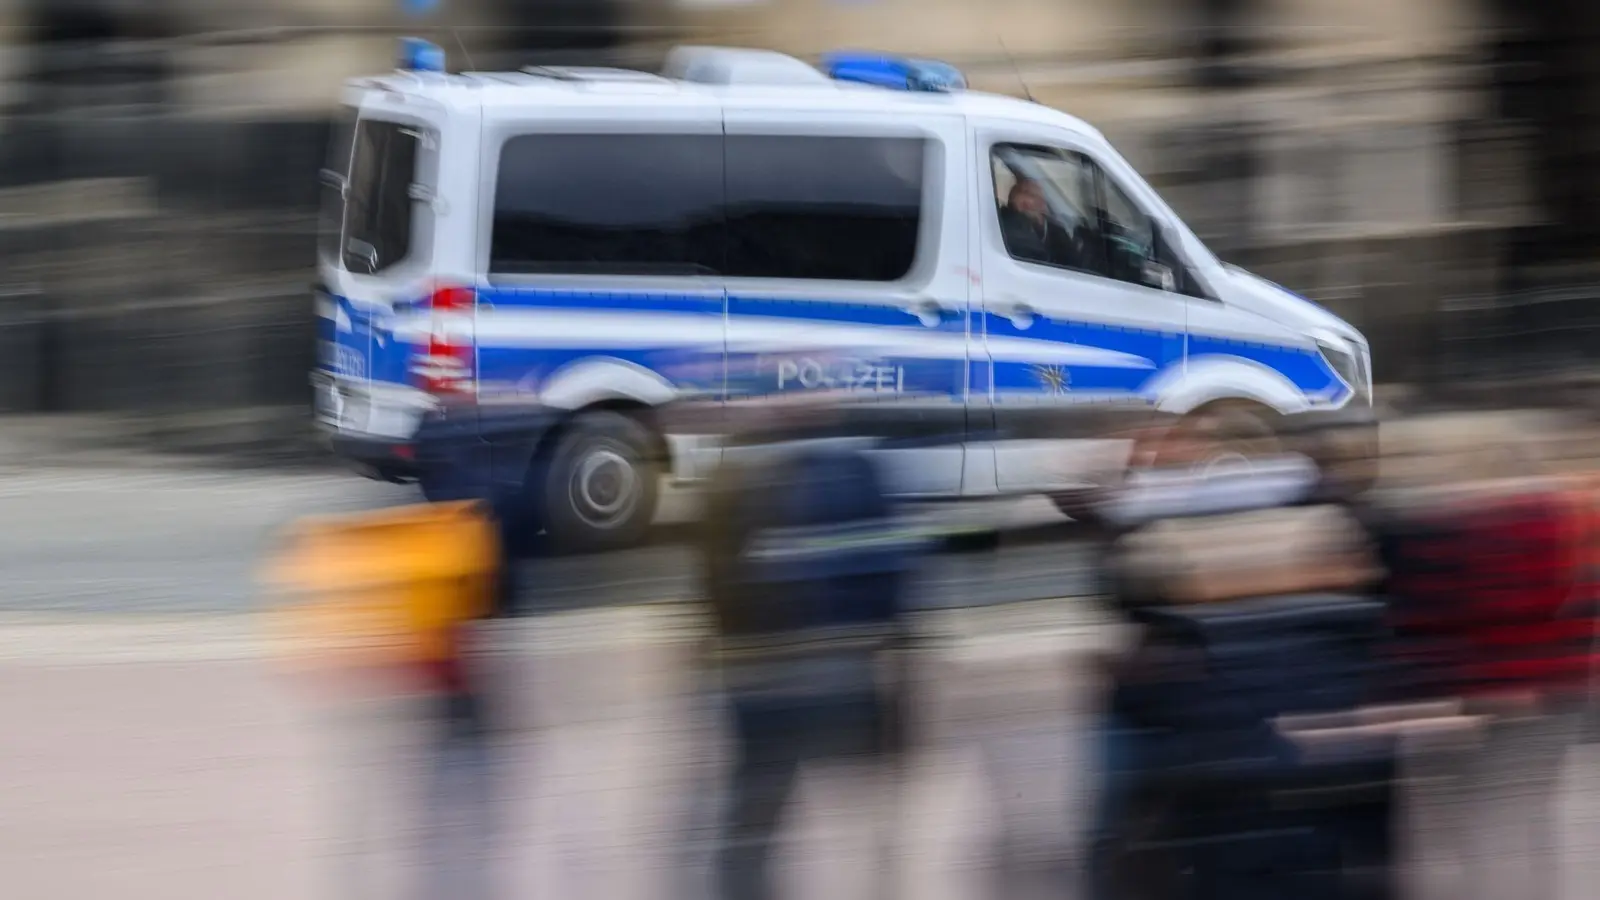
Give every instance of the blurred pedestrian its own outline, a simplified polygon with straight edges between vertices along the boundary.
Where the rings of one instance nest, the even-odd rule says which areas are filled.
[[[758,448],[730,452],[714,485],[704,547],[706,585],[717,636],[715,657],[730,709],[737,755],[731,778],[730,804],[721,834],[718,873],[721,898],[751,900],[773,896],[767,869],[780,817],[803,766],[815,763],[853,763],[874,796],[874,872],[881,881],[876,897],[891,897],[896,877],[892,848],[895,841],[904,678],[894,671],[906,633],[906,579],[922,542],[896,518],[872,459],[847,443],[801,439],[823,423],[816,419]]]
[[[1399,501],[1373,518],[1388,574],[1396,643],[1397,700],[1454,700],[1487,724],[1478,744],[1454,746],[1413,761],[1428,776],[1414,782],[1412,806],[1420,829],[1422,876],[1453,856],[1461,878],[1451,897],[1559,896],[1556,804],[1565,758],[1578,736],[1593,669],[1596,626],[1591,564],[1592,500],[1557,479],[1516,479],[1468,483]]]
[[[1101,504],[1112,538],[1103,560],[1108,592],[1134,629],[1131,645],[1105,659],[1106,709],[1097,734],[1099,796],[1086,839],[1088,893],[1107,900],[1130,896],[1282,896],[1333,871],[1377,872],[1364,896],[1387,896],[1389,793],[1393,758],[1380,743],[1350,747],[1334,766],[1304,756],[1279,725],[1301,714],[1332,721],[1370,701],[1381,649],[1383,605],[1365,595],[1377,576],[1363,530],[1348,510],[1316,501],[1321,480],[1316,464],[1297,453],[1137,472]],[[1337,791],[1315,811],[1279,809],[1273,798],[1281,790],[1340,787],[1363,785],[1363,791]],[[1204,459],[1204,442],[1181,433],[1165,440],[1168,460]],[[1321,886],[1344,890],[1343,879],[1325,879]]]
[[[418,838],[424,861],[421,900],[447,897],[462,900],[491,896],[493,867],[486,862],[497,840],[511,835],[499,814],[509,794],[530,781],[527,770],[538,764],[526,754],[496,752],[496,737],[516,742],[534,720],[531,657],[525,650],[528,635],[521,626],[536,610],[525,567],[544,553],[544,531],[535,494],[541,472],[537,458],[530,464],[527,451],[560,418],[537,406],[500,408],[492,413],[445,402],[424,417],[412,442],[418,485],[425,498],[432,503],[475,502],[492,525],[498,558],[483,621],[463,622],[448,635],[449,649],[431,666],[435,690],[432,721],[438,729],[428,748],[424,797],[426,815]]]

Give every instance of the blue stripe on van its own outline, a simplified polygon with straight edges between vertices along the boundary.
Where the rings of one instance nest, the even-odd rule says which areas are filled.
[[[989,392],[991,379],[998,394],[1044,394],[1053,390],[1137,394],[1162,372],[1181,362],[1185,336],[1179,331],[1142,330],[1082,321],[1037,320],[1027,329],[1017,329],[1007,318],[979,313],[950,314],[930,328],[912,312],[881,304],[819,299],[786,299],[734,294],[725,299],[713,290],[701,294],[530,289],[496,286],[480,290],[481,319],[486,321],[498,311],[649,313],[692,324],[704,353],[717,353],[727,331],[722,312],[741,328],[774,335],[790,333],[798,346],[805,346],[808,326],[829,325],[888,329],[909,342],[944,341],[944,358],[918,358],[914,352],[895,353],[889,361],[905,370],[905,390],[959,395]],[[652,345],[648,328],[631,331],[619,343],[618,323],[609,323],[559,347],[540,347],[536,323],[510,341],[483,335],[478,340],[479,376],[483,381],[536,383],[567,364],[598,354],[654,370],[682,388],[713,388],[702,360],[696,361],[681,332]],[[1314,348],[1257,343],[1196,334],[1187,336],[1190,358],[1213,355],[1245,359],[1279,372],[1308,397],[1336,404],[1351,393]],[[970,328],[976,342],[986,325],[989,336],[1107,351],[1146,362],[1142,365],[1086,362],[1056,366],[1015,359],[996,359],[991,376],[988,360],[950,358],[950,341],[961,341]],[[392,326],[410,317],[426,315],[424,306],[408,306],[377,328],[368,364],[375,381],[405,382],[412,348],[392,340]],[[341,299],[341,304],[356,318],[354,308]]]

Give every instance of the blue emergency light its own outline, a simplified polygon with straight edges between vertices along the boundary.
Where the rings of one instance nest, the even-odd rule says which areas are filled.
[[[418,37],[407,37],[401,39],[401,49],[398,68],[405,71],[432,72],[446,72],[446,61],[444,51],[439,46]]]
[[[873,85],[893,89],[920,92],[947,92],[966,89],[967,83],[963,74],[953,66],[941,61],[898,57],[880,54],[847,51],[827,54],[823,57],[823,69],[832,79]]]

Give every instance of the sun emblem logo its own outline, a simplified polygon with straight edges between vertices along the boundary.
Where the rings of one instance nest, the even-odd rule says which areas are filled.
[[[1051,394],[1063,394],[1069,391],[1070,383],[1069,372],[1059,365],[1036,365],[1031,368],[1035,376],[1047,392]]]

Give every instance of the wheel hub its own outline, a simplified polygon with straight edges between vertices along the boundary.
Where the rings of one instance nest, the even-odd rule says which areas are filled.
[[[571,487],[573,507],[584,521],[595,527],[613,527],[625,520],[639,499],[639,477],[633,462],[613,449],[597,448],[586,456],[574,470]]]

